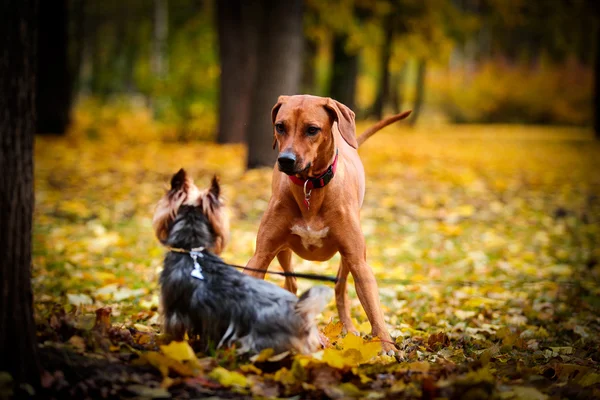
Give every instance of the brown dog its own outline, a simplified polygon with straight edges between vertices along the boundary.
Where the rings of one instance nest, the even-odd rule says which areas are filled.
[[[280,96],[272,111],[274,130],[273,148],[279,143],[278,168],[274,169],[272,181],[272,196],[259,228],[255,253],[246,267],[266,271],[275,256],[285,271],[292,271],[291,260],[292,251],[304,259],[315,261],[329,260],[338,251],[341,255],[341,263],[337,275],[339,280],[335,288],[336,303],[341,321],[348,332],[357,332],[351,320],[350,305],[346,288],[348,272],[354,277],[357,294],[371,324],[373,335],[380,338],[386,351],[395,349],[385,325],[379,300],[377,284],[373,273],[366,261],[366,247],[360,224],[359,215],[365,192],[365,176],[363,167],[357,151],[358,146],[374,133],[393,122],[406,118],[410,111],[385,119],[374,125],[357,138],[355,130],[355,114],[346,106],[332,99],[306,95]],[[285,288],[293,293],[297,291],[296,278],[286,277]],[[247,274],[264,279],[264,273],[245,270]]]

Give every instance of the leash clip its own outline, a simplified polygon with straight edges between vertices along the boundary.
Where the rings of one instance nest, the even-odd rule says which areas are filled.
[[[304,203],[307,209],[308,210],[310,206],[310,200],[312,189],[307,191],[307,185],[309,181],[308,179],[307,179],[304,184],[303,188],[304,194]]]
[[[203,256],[202,252],[200,251],[190,251],[190,256],[193,260],[194,264],[194,268],[191,273],[191,276],[197,279],[203,280],[204,278],[201,266],[197,259],[198,257],[202,258]]]

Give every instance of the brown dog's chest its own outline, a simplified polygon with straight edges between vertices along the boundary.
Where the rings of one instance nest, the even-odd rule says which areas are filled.
[[[292,225],[290,229],[290,234],[288,239],[288,243],[293,252],[305,259],[313,261],[324,261],[329,259],[338,251],[337,246],[331,235],[331,227],[326,225],[321,220],[306,221],[302,219],[297,219]]]

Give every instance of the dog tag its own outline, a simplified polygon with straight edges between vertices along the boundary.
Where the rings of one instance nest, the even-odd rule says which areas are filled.
[[[191,273],[191,276],[197,279],[203,280],[204,278],[202,274],[200,269],[198,269],[194,268]]]
[[[201,273],[202,269],[198,261],[197,260],[198,257],[203,257],[202,253],[198,252],[190,252],[190,255],[193,260],[194,264],[194,268],[191,273],[191,276],[197,279],[203,280],[204,278],[203,274]]]

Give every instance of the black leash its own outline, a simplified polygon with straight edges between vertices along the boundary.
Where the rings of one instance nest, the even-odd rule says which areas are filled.
[[[402,279],[390,278],[376,279],[379,285],[442,285],[451,287],[460,286],[476,286],[493,285],[511,287],[522,285],[536,285],[548,283],[552,283],[561,286],[580,286],[581,282],[572,280],[552,280],[551,278],[543,279],[531,279],[523,277],[515,277],[510,280],[484,281],[457,281],[433,279],[418,282],[410,279]],[[210,257],[213,262],[226,266],[244,270],[244,269],[255,272],[260,272],[277,275],[285,277],[294,277],[304,279],[337,283],[339,278],[332,276],[305,273],[287,272],[272,271],[256,269],[224,262],[219,257],[208,252],[203,248],[188,250],[173,248],[169,248],[170,251],[182,253],[201,252],[205,255]]]

